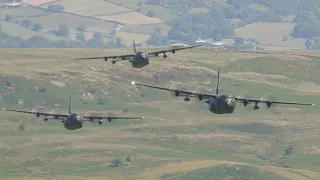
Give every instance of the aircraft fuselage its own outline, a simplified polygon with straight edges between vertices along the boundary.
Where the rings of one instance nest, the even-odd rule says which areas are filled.
[[[83,121],[79,115],[75,113],[71,114],[70,114],[67,119],[63,121],[64,125],[64,128],[68,130],[74,130],[79,129],[83,127]]]
[[[144,52],[137,52],[133,58],[131,60],[132,67],[137,68],[141,68],[149,64],[149,57],[148,53]]]
[[[234,97],[226,95],[222,95],[215,98],[209,98],[209,99],[208,103],[210,112],[217,114],[228,114],[233,113],[237,103]]]

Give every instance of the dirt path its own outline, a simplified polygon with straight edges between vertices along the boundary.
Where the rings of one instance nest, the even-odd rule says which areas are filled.
[[[320,180],[320,173],[306,170],[295,169],[276,167],[267,165],[265,166],[253,165],[239,162],[208,160],[204,160],[202,161],[185,161],[187,162],[169,164],[162,166],[145,170],[143,173],[137,175],[136,179],[147,179],[151,180],[156,179],[160,179],[160,177],[166,174],[182,172],[190,171],[198,169],[212,167],[218,165],[225,164],[232,165],[236,164],[241,165],[246,165],[258,168],[262,170],[267,171],[278,174],[279,176],[293,180]]]

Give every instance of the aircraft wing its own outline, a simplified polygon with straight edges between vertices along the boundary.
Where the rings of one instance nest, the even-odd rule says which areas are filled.
[[[55,119],[62,118],[66,118],[70,115],[64,114],[57,114],[42,112],[37,112],[27,111],[21,110],[9,109],[3,108],[3,111],[8,111],[21,113],[28,114],[33,114],[37,116],[37,117],[42,116],[51,116],[55,118]]]
[[[213,94],[199,93],[188,91],[181,90],[177,89],[172,89],[166,88],[155,86],[143,84],[138,83],[134,82],[131,83],[134,85],[135,85],[147,87],[161,90],[165,91],[169,91],[170,92],[175,93],[175,96],[180,96],[191,97],[195,97],[201,99],[199,100],[205,99],[209,99],[211,97],[217,97],[217,94]]]
[[[240,98],[236,98],[238,97],[234,98],[238,101],[245,103],[263,103],[267,104],[268,108],[269,107],[273,104],[278,104],[295,105],[310,105],[314,106],[314,104],[310,103],[306,103],[294,102],[278,101],[273,101],[258,99],[254,99]]]
[[[144,117],[129,117],[113,116],[83,116],[84,119],[89,119],[87,120],[93,121],[95,119],[101,120],[102,119],[108,119],[110,121],[114,119],[144,119]]]
[[[81,58],[73,59],[76,60],[83,60],[98,59],[104,59],[106,61],[109,59],[124,60],[130,60],[133,56],[134,58],[134,54],[128,54],[126,55],[122,55],[112,56],[96,57]]]
[[[160,54],[169,52],[176,53],[174,52],[186,49],[189,49],[201,46],[203,45],[199,45],[195,46],[191,46],[179,48],[175,48],[168,50],[156,51],[147,53],[149,54],[149,56],[153,57],[151,56],[155,57],[159,55]]]

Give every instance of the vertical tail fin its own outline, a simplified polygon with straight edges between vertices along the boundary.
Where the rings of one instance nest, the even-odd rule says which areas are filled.
[[[69,109],[68,113],[71,114],[72,112],[72,100],[70,95],[69,105]]]
[[[220,67],[218,70],[217,82],[216,85],[216,89],[215,93],[218,94],[219,94],[219,90],[220,76]]]
[[[134,40],[133,43],[134,53],[136,53],[136,45]]]

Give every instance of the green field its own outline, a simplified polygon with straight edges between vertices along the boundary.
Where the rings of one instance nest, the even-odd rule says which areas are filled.
[[[51,3],[52,4],[58,4],[64,6],[66,12],[70,12],[86,16],[92,16],[102,14],[110,14],[128,11],[129,9],[112,4],[103,0],[91,0],[89,4],[87,0],[62,0],[64,1],[60,1]]]
[[[292,31],[294,27],[295,23],[253,23],[255,24],[250,24],[244,27],[239,28],[235,30],[237,36],[239,36],[245,38],[253,38],[260,42],[260,43],[264,45],[263,47],[266,49],[278,50],[292,48],[297,49],[301,49],[305,48],[305,39],[298,38],[298,39],[293,38],[289,35]],[[283,41],[282,38],[285,36],[289,37],[287,41]],[[271,44],[271,46],[268,45]]]
[[[44,29],[56,29],[60,26],[58,25],[64,24],[68,25],[69,28],[74,29],[80,25],[85,25],[88,31],[108,32],[112,27],[112,23],[102,22],[103,21],[89,19],[75,16],[64,14],[52,14],[46,17],[32,18],[31,21],[40,23],[42,24]]]
[[[187,104],[180,98],[172,98],[169,93],[160,92],[156,90],[133,87],[130,81],[135,81],[175,88],[184,87],[188,90],[213,92],[217,68],[221,66],[221,92],[237,96],[242,92],[250,92],[253,97],[260,98],[267,93],[273,93],[279,100],[294,101],[305,101],[320,104],[319,85],[318,59],[304,59],[300,55],[292,59],[290,55],[263,55],[222,50],[215,51],[209,48],[198,48],[168,55],[167,59],[157,58],[151,59],[151,64],[141,69],[133,69],[128,62],[107,63],[101,60],[81,61],[71,60],[78,57],[109,55],[133,52],[132,49],[107,50],[91,49],[0,49],[0,81],[2,85],[0,89],[2,107],[35,110],[42,106],[44,111],[67,112],[68,98],[72,94],[74,112],[79,112],[112,115],[117,114],[127,116],[145,116],[145,120],[120,120],[109,123],[105,122],[102,126],[85,122],[83,129],[72,131],[65,130],[60,121],[50,120],[46,122],[31,116],[2,112],[0,129],[2,140],[0,150],[2,157],[0,177],[4,179],[104,179],[176,179],[204,179],[215,174],[218,178],[237,177],[241,174],[259,179],[315,179],[320,176],[319,151],[319,111],[317,107],[276,106],[269,109],[263,108],[255,112],[249,107],[237,106],[236,112],[231,115],[215,115],[209,112],[207,105],[194,98]],[[124,162],[123,167],[117,168],[110,166],[115,158],[121,158]],[[319,55],[317,51],[300,51],[295,53]],[[284,156],[287,147],[292,147],[292,153]],[[104,104],[98,106],[97,99],[103,99]],[[17,104],[17,99],[24,99],[24,104]],[[131,156],[131,162],[125,162],[127,156]],[[38,88],[46,88],[45,92],[39,92]],[[21,125],[26,128],[22,131],[18,130]],[[222,170],[227,173],[219,174]]]
[[[60,40],[67,40],[67,38],[59,37],[44,32],[40,32],[34,31],[30,29],[23,27],[20,25],[15,23],[4,21],[1,22],[1,23],[3,31],[6,32],[8,32],[9,35],[14,36],[19,36],[24,39],[27,39],[35,35],[39,35],[49,39],[53,41]]]

